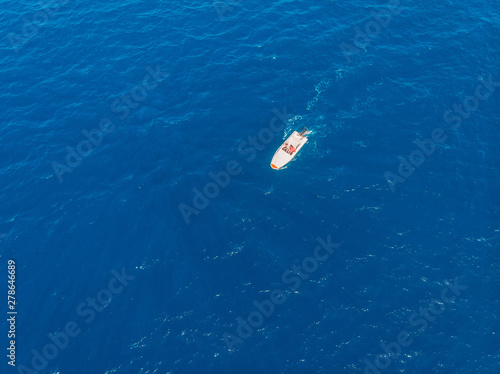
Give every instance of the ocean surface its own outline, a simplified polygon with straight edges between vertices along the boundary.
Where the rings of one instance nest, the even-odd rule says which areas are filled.
[[[1,373],[93,374],[276,373],[500,373],[500,242],[500,4],[494,0],[402,1],[174,1],[30,1],[2,3],[0,57],[0,200],[1,358]],[[287,136],[307,126],[309,141],[285,169],[276,171],[269,167],[273,154]],[[8,262],[15,261],[15,358],[9,355]]]

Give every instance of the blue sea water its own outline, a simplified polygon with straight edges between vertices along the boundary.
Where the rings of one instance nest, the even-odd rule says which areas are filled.
[[[498,373],[500,369],[499,313],[500,101],[500,5],[493,0],[407,1],[180,1],[30,2],[3,2],[0,14],[1,43],[0,200],[0,256],[3,302],[1,323],[2,373],[440,373]],[[310,140],[285,170],[272,171],[269,161],[285,137],[307,126]],[[16,262],[15,367],[8,365],[7,260]],[[319,239],[340,244],[316,251]],[[214,185],[212,172],[217,174],[223,189]]]

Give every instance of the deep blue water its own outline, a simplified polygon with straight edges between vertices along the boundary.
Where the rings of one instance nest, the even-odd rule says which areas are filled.
[[[192,2],[128,1],[39,3],[32,1],[2,3],[1,22],[0,234],[3,304],[1,321],[2,373],[377,373],[499,373],[499,335],[500,79],[500,6],[493,0],[464,0],[407,2],[359,1]],[[16,368],[7,365],[7,260],[16,260]],[[309,141],[285,170],[273,171],[269,165],[272,155],[287,135],[304,127],[309,127]],[[316,249],[318,237],[340,246]],[[216,187],[210,173],[217,173],[224,188]],[[381,342],[392,347],[393,355],[385,357]],[[267,306],[263,317],[253,302]],[[256,327],[240,325],[248,317]],[[129,279],[116,280],[123,271]]]

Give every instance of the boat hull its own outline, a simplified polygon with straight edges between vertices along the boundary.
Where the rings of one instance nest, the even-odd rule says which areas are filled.
[[[307,137],[301,135],[296,131],[294,131],[277,150],[274,155],[271,162],[271,167],[276,170],[278,170],[282,168],[292,160],[297,154],[303,146],[307,141]],[[294,148],[290,148],[291,145]]]

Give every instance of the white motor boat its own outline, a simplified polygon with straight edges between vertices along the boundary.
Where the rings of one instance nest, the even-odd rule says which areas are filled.
[[[291,161],[300,150],[307,141],[309,139],[305,135],[308,128],[303,128],[303,130],[299,133],[295,130],[278,149],[275,153],[272,159],[271,163],[271,167],[277,170],[282,168]]]

